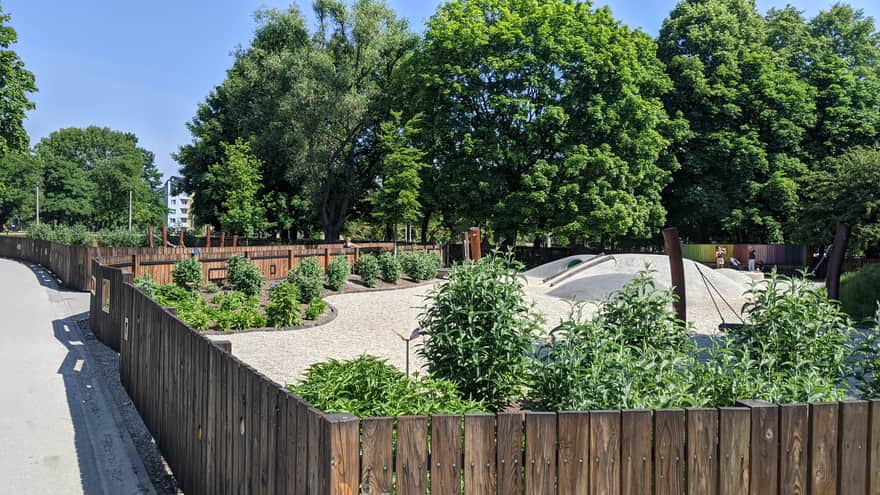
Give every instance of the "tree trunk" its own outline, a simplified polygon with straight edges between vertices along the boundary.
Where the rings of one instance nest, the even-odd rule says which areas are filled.
[[[428,231],[431,213],[429,212],[425,212],[422,218],[421,229],[421,244],[426,245],[428,242]]]
[[[398,239],[397,234],[397,224],[393,224],[393,252],[394,256],[397,256],[398,252],[398,247],[397,243]]]

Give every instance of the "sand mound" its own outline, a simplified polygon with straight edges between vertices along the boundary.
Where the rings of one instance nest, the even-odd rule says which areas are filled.
[[[574,255],[541,265],[526,271],[522,273],[527,277],[543,279],[553,276],[564,271],[566,266],[570,263],[576,261],[585,262],[595,257],[595,255]]]

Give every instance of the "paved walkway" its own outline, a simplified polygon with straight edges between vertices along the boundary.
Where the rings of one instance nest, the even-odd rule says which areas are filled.
[[[80,331],[73,321],[87,317],[89,294],[60,290],[51,274],[39,267],[0,258],[0,404],[0,492],[20,494],[129,494],[154,493],[128,434],[120,426],[119,414],[109,403],[91,365],[91,358],[84,345]]]

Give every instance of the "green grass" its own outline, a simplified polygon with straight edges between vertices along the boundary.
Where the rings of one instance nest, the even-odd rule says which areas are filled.
[[[877,305],[880,300],[880,264],[870,264],[862,267],[859,271],[844,274],[841,280],[840,293],[842,308],[850,317],[859,322],[873,318],[877,309]]]

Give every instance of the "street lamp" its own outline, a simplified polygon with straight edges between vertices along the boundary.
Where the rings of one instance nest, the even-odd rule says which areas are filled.
[[[130,186],[129,191],[129,208],[128,223],[128,227],[129,233],[132,229],[132,186]]]

